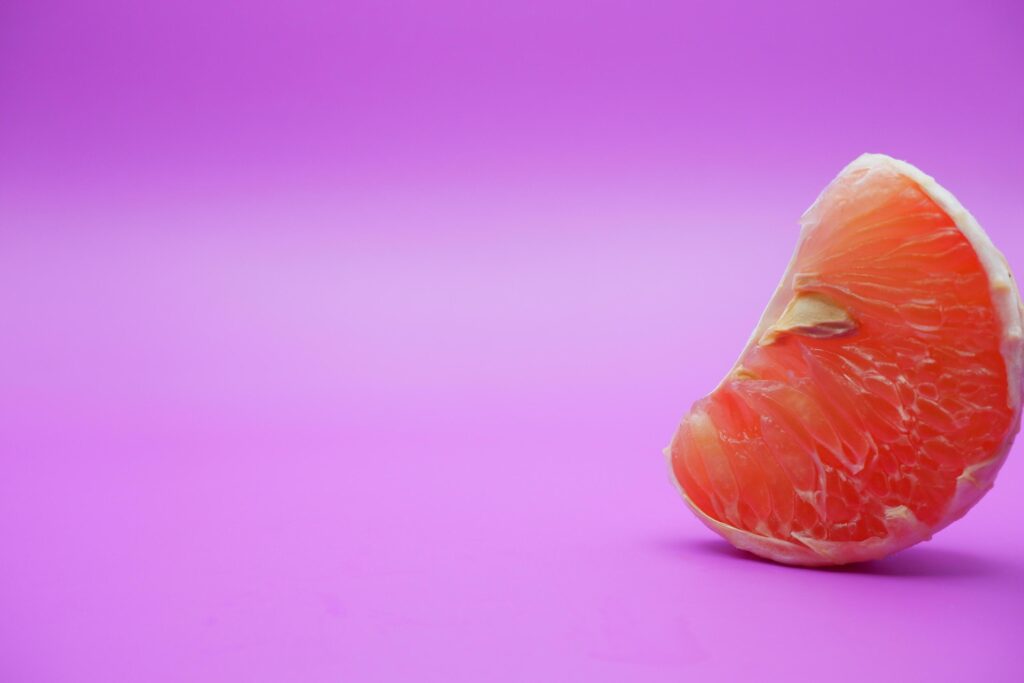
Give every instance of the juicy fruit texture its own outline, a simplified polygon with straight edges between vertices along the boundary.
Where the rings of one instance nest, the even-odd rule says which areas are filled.
[[[843,170],[802,218],[801,236],[794,258],[753,336],[729,375],[683,419],[667,451],[673,477],[699,518],[739,547],[781,562],[806,565],[839,564],[878,558],[919,542],[966,512],[990,487],[1017,430],[1020,416],[1021,304],[1005,261],[970,215],[949,194],[916,168],[881,155],[865,155]]]

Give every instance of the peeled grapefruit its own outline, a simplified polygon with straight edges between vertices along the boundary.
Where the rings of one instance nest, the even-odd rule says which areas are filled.
[[[802,217],[798,246],[779,286],[736,364],[715,390],[695,403],[666,450],[672,476],[687,503],[704,523],[740,548],[788,565],[831,565],[877,559],[922,541],[965,514],[991,486],[1018,429],[1021,411],[1022,305],[1007,262],[975,220],[950,193],[909,163],[870,153],[847,165]]]

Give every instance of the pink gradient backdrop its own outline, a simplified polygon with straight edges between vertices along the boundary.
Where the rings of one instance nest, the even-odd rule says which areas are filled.
[[[995,489],[968,517],[930,543],[885,561],[841,572],[791,569],[746,559],[698,525],[668,483],[661,452],[681,414],[730,367],[789,257],[799,215],[836,171],[864,150],[904,157],[940,179],[973,211],[1018,270],[1024,268],[1024,12],[1017,2],[833,3],[526,2],[93,2],[7,0],[0,5],[0,537],[0,680],[6,682],[447,681],[1024,680],[1024,460],[1013,452]]]

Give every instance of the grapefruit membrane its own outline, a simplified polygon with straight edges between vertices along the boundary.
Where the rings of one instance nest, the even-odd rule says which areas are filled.
[[[712,392],[692,405],[666,450],[672,480],[699,519],[737,547],[779,562],[798,565],[833,565],[877,559],[922,541],[965,514],[990,488],[1020,426],[1023,306],[1007,262],[976,221],[947,190],[910,164],[879,154],[864,154],[842,170],[803,215],[797,247],[780,284],[734,367]]]

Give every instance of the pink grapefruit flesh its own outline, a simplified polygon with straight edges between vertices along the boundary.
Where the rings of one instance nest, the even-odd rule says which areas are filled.
[[[1019,425],[1022,357],[1022,307],[1006,261],[974,219],[951,194],[913,166],[883,155],[863,155],[844,169],[803,216],[798,246],[777,290],[735,366],[712,393],[696,402],[679,426],[667,451],[672,479],[700,520],[740,548],[779,562],[801,565],[832,565],[876,559],[918,543],[966,513],[992,485]]]

